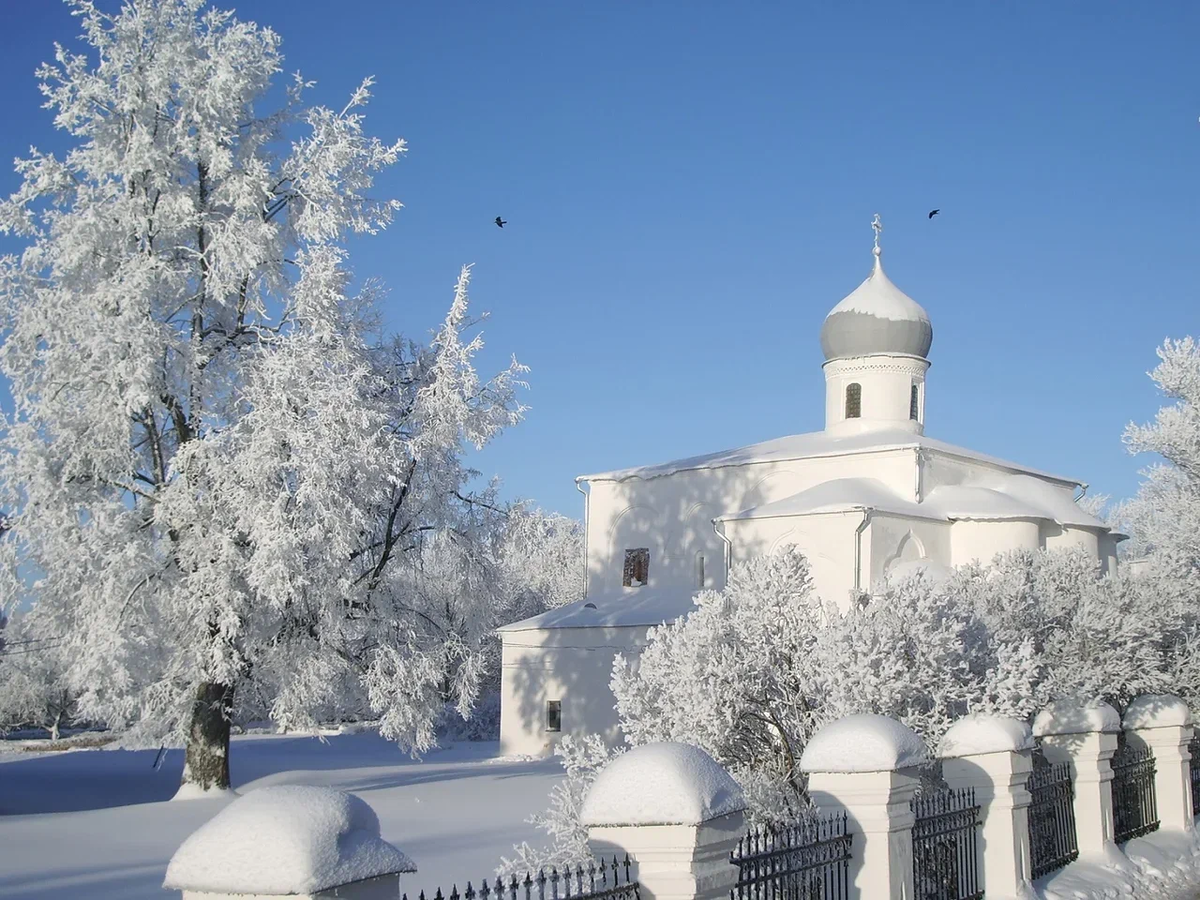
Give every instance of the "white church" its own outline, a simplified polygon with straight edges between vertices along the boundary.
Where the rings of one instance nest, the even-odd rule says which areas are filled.
[[[619,741],[613,695],[608,687],[613,657],[642,648],[649,628],[687,614],[698,589],[722,589],[731,564],[793,544],[809,558],[818,594],[843,605],[890,573],[917,566],[936,571],[1015,549],[1082,547],[1113,570],[1119,536],[1076,504],[1087,484],[926,437],[926,378],[934,329],[924,309],[892,283],[882,268],[876,215],[873,272],[827,314],[820,333],[826,386],[825,429],[672,462],[581,476],[576,480],[585,492],[586,594],[579,602],[500,628],[502,643],[501,752],[508,754],[547,754],[562,734],[598,733]]]

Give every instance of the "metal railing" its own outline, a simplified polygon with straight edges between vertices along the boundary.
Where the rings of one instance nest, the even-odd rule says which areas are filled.
[[[1115,841],[1119,844],[1157,830],[1159,826],[1156,801],[1155,784],[1156,767],[1152,751],[1145,747],[1134,747],[1126,742],[1125,735],[1121,733],[1117,750],[1111,761],[1113,779],[1111,783],[1114,820]]]
[[[922,900],[979,900],[985,895],[979,884],[978,847],[979,806],[975,802],[973,789],[944,789],[929,793],[920,793],[913,798],[911,805],[915,818],[912,830],[914,887],[916,897]]]
[[[631,900],[640,900],[638,882],[629,876],[633,862],[627,855],[622,862],[615,858],[608,862],[601,860],[559,871],[553,867],[548,874],[543,868],[536,875],[527,872],[523,879],[514,874],[506,881],[498,876],[491,885],[486,877],[482,880],[480,888],[476,890],[469,881],[461,895],[455,884],[446,896],[439,887],[429,900]],[[425,892],[421,891],[417,900],[427,900]],[[405,893],[402,900],[410,900]]]
[[[1076,860],[1079,854],[1074,809],[1074,792],[1070,763],[1049,764],[1035,751],[1034,767],[1028,782],[1031,804],[1028,812],[1031,849],[1031,862],[1032,878],[1036,879],[1055,871]]]
[[[849,863],[852,836],[846,833],[847,818],[845,812],[804,822],[795,826],[750,832],[739,841],[737,850],[731,853],[730,862],[739,869],[737,881],[731,892],[731,900],[846,900],[849,896]]]

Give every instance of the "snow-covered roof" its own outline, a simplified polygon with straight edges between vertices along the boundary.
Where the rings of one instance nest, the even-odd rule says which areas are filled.
[[[841,773],[889,771],[923,764],[927,759],[927,749],[920,737],[903,723],[889,717],[875,714],[856,714],[841,718],[821,728],[806,745],[799,764],[800,770],[807,773]]]
[[[640,746],[619,755],[602,769],[589,789],[581,810],[581,821],[586,826],[697,825],[746,808],[741,788],[727,771],[702,749],[685,743],[663,742]]]
[[[381,839],[378,818],[369,805],[357,796],[325,787],[281,785],[261,788],[239,797],[187,838],[169,862],[163,887],[167,889],[213,893],[270,895],[307,894],[366,879],[401,872],[416,872],[416,867],[402,852]]]
[[[944,517],[920,504],[902,498],[877,478],[857,478],[830,479],[794,495],[728,515],[717,517],[721,521],[755,518],[784,517],[861,509],[870,509],[907,516],[940,519]]]
[[[789,497],[719,517],[718,521],[794,516],[867,509],[909,517],[948,521],[967,519],[1045,519],[1061,525],[1108,530],[1105,524],[1081,508],[1060,488],[1032,476],[1018,474],[998,477],[990,486],[968,485],[941,486],[934,488],[922,502],[918,503],[902,496],[877,479],[869,478],[836,479],[816,485]]]
[[[932,344],[933,329],[926,311],[893,283],[884,272],[877,247],[872,272],[855,290],[836,305],[826,317],[819,336],[826,360],[883,353],[926,357]]]
[[[678,460],[656,465],[633,467],[581,476],[576,481],[622,481],[634,478],[648,479],[670,475],[684,471],[740,466],[754,464],[919,448],[954,457],[982,463],[1013,472],[1033,475],[1071,485],[1084,485],[1082,481],[1041,471],[902,429],[881,429],[852,434],[832,434],[826,431],[812,432],[778,438],[756,444]]]
[[[599,627],[624,627],[656,625],[674,621],[694,608],[693,599],[695,592],[685,588],[665,589],[647,585],[642,587],[628,588],[606,595],[592,596],[524,620],[501,627],[498,632],[510,632],[543,629]]]

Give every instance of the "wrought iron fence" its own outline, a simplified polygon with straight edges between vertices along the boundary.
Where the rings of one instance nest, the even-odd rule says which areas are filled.
[[[1192,808],[1193,816],[1200,815],[1200,735],[1195,735],[1189,743],[1189,750],[1191,757],[1190,764],[1190,772],[1192,792]]]
[[[792,827],[752,831],[740,840],[736,851],[731,853],[730,862],[738,868],[737,882],[731,893],[731,900],[846,900],[849,896],[848,872],[852,836],[846,833],[847,814],[841,813],[808,821]]]
[[[640,900],[638,881],[630,877],[630,870],[633,862],[627,855],[623,861],[614,858],[610,861],[600,860],[559,871],[553,867],[548,874],[543,868],[536,875],[527,872],[523,879],[513,873],[507,881],[497,875],[492,885],[486,877],[476,890],[469,881],[461,895],[455,884],[446,896],[439,887],[429,900],[631,900]],[[417,900],[427,900],[425,892],[421,891]],[[405,893],[402,900],[410,900]]]
[[[1118,844],[1152,832],[1159,828],[1155,789],[1155,762],[1151,749],[1144,747],[1135,747],[1127,743],[1123,733],[1111,762],[1113,774],[1112,787],[1115,839]]]
[[[911,805],[915,818],[912,830],[914,887],[916,897],[922,900],[979,900],[985,895],[979,884],[977,833],[980,807],[975,803],[974,789],[944,789],[915,796]]]
[[[1036,879],[1059,869],[1076,860],[1079,856],[1074,808],[1074,790],[1069,763],[1050,764],[1035,751],[1033,769],[1027,786],[1032,799],[1028,812],[1031,846],[1031,861],[1032,877]]]

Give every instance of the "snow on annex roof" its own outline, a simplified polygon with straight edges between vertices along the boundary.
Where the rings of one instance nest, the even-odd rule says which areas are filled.
[[[671,475],[685,471],[741,466],[759,463],[777,462],[913,448],[927,449],[946,455],[983,463],[1016,473],[1028,474],[1070,485],[1086,486],[1085,482],[1031,468],[901,429],[883,429],[848,435],[835,435],[825,431],[811,432],[778,438],[747,446],[655,465],[635,467],[579,476],[576,482],[642,480]]]
[[[545,629],[607,627],[626,627],[656,625],[676,620],[694,608],[693,596],[699,591],[687,588],[663,589],[652,586],[642,586],[598,596],[591,596],[533,617],[497,628],[499,633]]]

